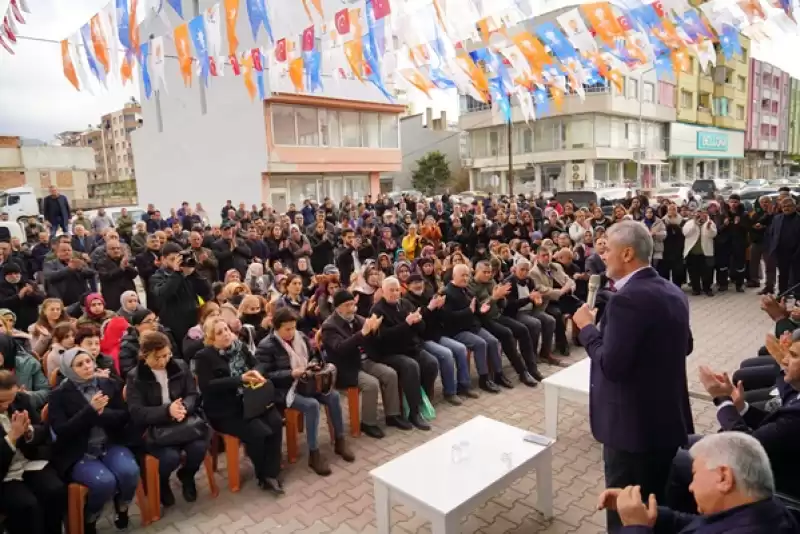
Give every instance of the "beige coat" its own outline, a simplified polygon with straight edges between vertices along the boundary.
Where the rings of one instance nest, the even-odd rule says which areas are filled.
[[[550,278],[537,262],[531,270],[530,276],[535,283],[537,289],[542,295],[544,300],[551,301],[557,301],[561,296],[561,290],[554,288],[553,281],[554,280],[563,287],[573,283],[569,276],[565,273],[562,266],[556,262],[551,261],[549,266],[553,279]]]

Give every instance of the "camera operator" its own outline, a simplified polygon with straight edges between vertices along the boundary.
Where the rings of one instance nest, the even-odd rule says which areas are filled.
[[[208,300],[212,297],[209,283],[195,272],[197,265],[197,260],[191,250],[184,251],[177,244],[168,243],[163,247],[160,267],[153,275],[150,280],[150,290],[153,297],[157,302],[161,323],[170,329],[175,339],[183,339],[189,330],[196,322],[198,304],[198,297]]]

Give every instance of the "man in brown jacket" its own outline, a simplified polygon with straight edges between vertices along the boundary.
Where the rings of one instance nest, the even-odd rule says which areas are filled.
[[[546,307],[545,311],[556,319],[555,337],[556,341],[556,347],[561,354],[565,356],[569,354],[569,346],[566,335],[566,329],[565,316],[571,316],[582,305],[582,301],[573,295],[576,284],[564,271],[563,267],[556,262],[551,261],[551,251],[546,247],[540,246],[537,252],[535,264],[530,274],[543,298]]]

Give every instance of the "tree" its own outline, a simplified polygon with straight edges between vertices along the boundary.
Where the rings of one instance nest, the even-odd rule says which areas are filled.
[[[436,190],[447,185],[451,177],[448,160],[440,151],[433,151],[428,153],[417,161],[417,169],[412,172],[412,184],[414,188],[429,195],[434,194]]]

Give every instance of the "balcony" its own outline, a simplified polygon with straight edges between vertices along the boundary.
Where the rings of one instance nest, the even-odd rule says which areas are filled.
[[[732,100],[735,99],[738,94],[737,90],[733,85],[727,84],[716,84],[713,95],[718,98],[723,97],[728,98]]]
[[[722,117],[714,117],[713,124],[718,127],[729,129],[742,130],[745,128],[745,119],[737,120],[732,117],[728,116]]]
[[[697,124],[712,125],[713,123],[713,117],[711,113],[710,109],[701,107],[699,107],[697,111]]]
[[[714,89],[714,84],[712,79],[708,76],[702,75],[699,79],[699,93],[705,93],[712,94]]]

